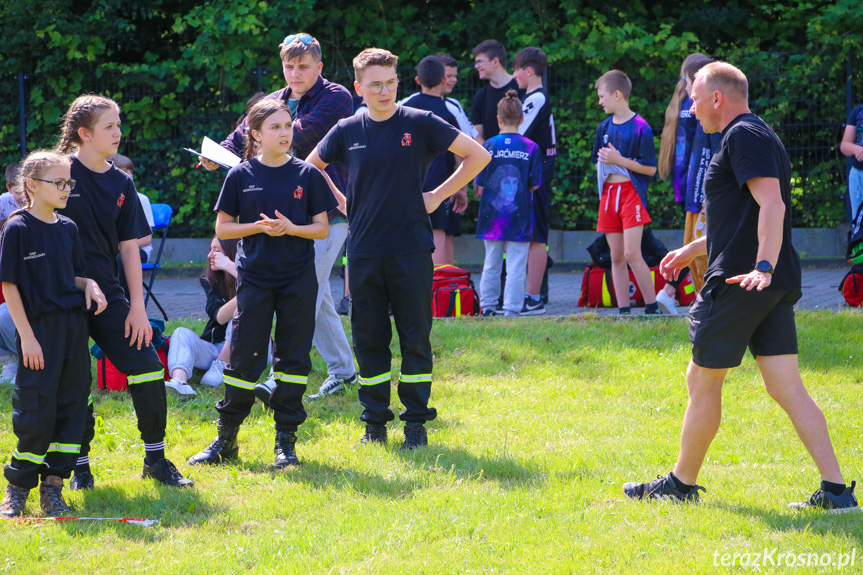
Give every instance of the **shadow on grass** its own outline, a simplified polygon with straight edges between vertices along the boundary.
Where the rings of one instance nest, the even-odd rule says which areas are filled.
[[[225,512],[227,508],[204,501],[196,489],[181,489],[153,484],[152,491],[131,493],[128,488],[109,486],[83,492],[84,501],[74,512],[76,516],[121,518],[126,517],[154,520],[158,520],[161,527],[172,528],[193,525],[207,520],[211,517]],[[158,541],[171,535],[161,530],[109,521],[60,521],[59,525],[72,535],[100,533],[104,531],[115,533],[119,537],[142,541]]]
[[[835,514],[817,510],[797,511],[792,509],[782,512],[775,510],[743,505],[737,505],[718,502],[711,502],[710,507],[742,515],[748,518],[754,517],[759,519],[772,530],[783,532],[798,531],[826,535],[831,534],[835,535],[838,530],[857,540],[857,545],[863,545],[863,512],[843,513]]]

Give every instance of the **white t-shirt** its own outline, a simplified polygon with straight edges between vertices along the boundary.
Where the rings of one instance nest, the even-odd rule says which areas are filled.
[[[154,224],[154,219],[151,206],[151,202],[147,196],[141,192],[137,192],[139,200],[147,221],[152,230]],[[152,245],[145,246],[141,248],[147,255],[149,262],[153,247]],[[0,196],[0,200],[2,200],[2,196]]]

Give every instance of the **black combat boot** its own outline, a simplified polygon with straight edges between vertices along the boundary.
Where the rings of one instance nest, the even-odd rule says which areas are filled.
[[[237,439],[238,427],[231,427],[226,425],[220,421],[217,425],[218,433],[217,437],[210,445],[188,460],[188,465],[197,465],[202,464],[215,465],[225,463],[235,459],[238,455],[238,444]]]

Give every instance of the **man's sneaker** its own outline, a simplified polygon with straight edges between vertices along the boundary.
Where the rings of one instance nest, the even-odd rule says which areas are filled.
[[[343,393],[346,391],[346,386],[355,384],[358,380],[357,373],[352,376],[347,378],[341,378],[331,375],[323,382],[319,389],[318,393],[309,396],[310,401],[333,395]]]
[[[495,309],[491,307],[486,307],[482,312],[482,317],[494,317],[494,316],[498,315]]]
[[[2,371],[0,371],[0,384],[5,384],[14,385],[17,376],[18,366],[18,356],[11,353],[10,355],[0,356],[0,365],[2,365]]]
[[[366,445],[375,443],[385,445],[387,442],[387,429],[385,425],[367,423],[365,433],[359,443]]]
[[[663,315],[663,314],[662,310],[658,307],[655,309],[651,309],[645,308],[644,315]]]
[[[841,495],[835,495],[827,491],[820,488],[805,502],[797,502],[789,504],[789,507],[797,509],[808,509],[812,508],[825,509],[832,513],[860,512],[856,497],[852,494],[857,482],[852,481],[851,485],[845,489]]]
[[[505,310],[503,314],[504,317],[518,317],[520,314],[513,311],[507,310]]]
[[[274,463],[270,468],[274,470],[279,470],[287,467],[300,465],[300,461],[295,451],[296,435],[290,432],[277,432],[276,435],[274,451],[275,455],[275,459]]]
[[[0,504],[0,518],[10,518],[23,516],[27,499],[30,493],[29,489],[22,488],[9,483],[7,485],[6,492]]]
[[[218,431],[217,438],[207,447],[189,459],[187,463],[191,466],[203,464],[211,465],[215,465],[229,462],[238,456],[238,446],[237,437],[238,427],[230,427],[225,425],[220,422],[217,427]]]
[[[226,362],[223,361],[217,358],[212,363],[209,369],[202,377],[200,382],[201,384],[213,387],[217,387],[222,384]]]
[[[405,424],[404,433],[404,441],[401,450],[408,451],[416,449],[420,447],[424,447],[428,445],[427,432],[423,423],[409,422]]]
[[[63,479],[57,476],[46,476],[39,485],[40,502],[43,513],[47,516],[56,517],[64,514],[71,513],[72,509],[67,505],[62,495]]]
[[[193,388],[187,382],[183,382],[177,379],[173,378],[170,380],[165,382],[166,391],[168,391],[180,398],[189,398],[197,395]]]
[[[255,385],[253,392],[256,397],[263,403],[266,408],[270,408],[270,399],[277,385],[274,374],[271,372],[268,378],[264,381]]]
[[[541,300],[542,299],[534,300],[529,296],[525,295],[523,306],[520,315],[524,316],[541,315],[545,314],[546,312],[545,306]]]
[[[190,480],[185,478],[181,474],[170,460],[163,458],[152,465],[148,465],[145,458],[142,473],[142,479],[151,478],[156,480],[166,486],[179,487],[183,488],[188,487],[193,487],[194,483]]]
[[[684,493],[677,488],[673,480],[670,476],[657,476],[657,479],[648,483],[637,483],[631,482],[623,484],[623,492],[625,496],[631,499],[652,499],[673,501],[679,503],[699,503],[699,497],[698,490],[706,492],[704,487],[694,484],[688,493]]]
[[[669,295],[663,290],[659,290],[656,296],[656,301],[663,313],[670,315],[677,315],[676,307],[677,303],[675,298]]]
[[[335,308],[336,313],[340,315],[349,315],[351,302],[350,296],[344,296]]]
[[[90,490],[94,490],[94,476],[90,470],[84,470],[80,471],[76,470],[70,482],[69,486],[70,490],[77,491],[86,489]]]

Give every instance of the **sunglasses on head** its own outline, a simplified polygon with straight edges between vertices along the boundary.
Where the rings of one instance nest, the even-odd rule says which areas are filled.
[[[311,35],[304,33],[300,34],[292,34],[285,37],[283,43],[284,45],[288,45],[298,39],[304,44],[308,45],[311,44],[314,39]]]

